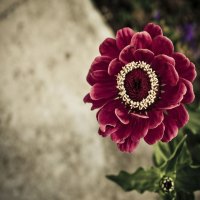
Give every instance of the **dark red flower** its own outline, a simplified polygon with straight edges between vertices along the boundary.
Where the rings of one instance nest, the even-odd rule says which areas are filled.
[[[88,83],[92,86],[90,92],[84,97],[84,102],[92,103],[92,109],[99,109],[97,116],[97,120],[99,124],[99,134],[104,137],[109,136],[117,145],[120,150],[126,152],[132,152],[142,138],[149,144],[153,144],[158,141],[168,142],[178,135],[178,129],[184,126],[188,121],[189,117],[184,105],[190,103],[194,100],[194,95],[192,83],[196,76],[195,65],[184,55],[174,51],[173,43],[170,39],[164,36],[161,27],[155,24],[150,23],[145,26],[144,31],[140,32],[135,32],[129,28],[124,28],[116,32],[116,39],[108,38],[103,41],[99,48],[101,56],[96,57],[93,62],[87,76]]]

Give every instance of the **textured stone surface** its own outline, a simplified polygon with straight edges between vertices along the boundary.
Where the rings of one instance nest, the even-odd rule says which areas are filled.
[[[0,7],[0,173],[0,200],[95,200],[119,200],[132,199],[136,200],[149,199],[155,199],[155,195],[147,193],[141,195],[135,192],[125,193],[114,184],[105,179],[105,175],[109,173],[116,173],[121,169],[125,169],[131,172],[141,165],[147,168],[151,163],[151,152],[152,148],[142,143],[133,156],[118,152],[114,144],[107,139],[103,139],[97,135],[97,125],[94,112],[90,112],[89,105],[83,105],[82,98],[89,89],[85,77],[92,59],[98,54],[98,44],[107,36],[112,36],[111,32],[95,9],[88,0],[13,0],[0,0]]]

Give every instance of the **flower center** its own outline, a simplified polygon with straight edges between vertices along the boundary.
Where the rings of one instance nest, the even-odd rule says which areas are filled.
[[[133,62],[126,64],[118,74],[117,77],[117,87],[119,91],[118,93],[123,102],[130,107],[131,110],[146,110],[155,102],[159,88],[159,85],[158,78],[155,72],[151,67],[150,65],[142,61],[137,62]]]
[[[151,88],[150,83],[150,81],[148,76],[146,72],[141,69],[136,69],[132,71],[128,73],[127,73],[126,77],[124,81],[124,86],[126,90],[127,95],[134,101],[140,101],[145,98],[146,98],[148,94],[148,90],[149,92]]]

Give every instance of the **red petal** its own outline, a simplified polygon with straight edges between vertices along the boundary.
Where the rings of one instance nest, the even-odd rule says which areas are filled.
[[[163,113],[163,111],[151,111],[149,112],[148,113],[149,117],[148,121],[149,119],[149,128],[152,129],[156,128],[159,124],[160,125],[164,118]]]
[[[145,141],[149,144],[150,144],[150,145],[155,143],[163,138],[163,134],[164,134],[165,127],[163,123],[160,124],[160,125],[153,129],[149,129],[148,133],[147,134],[144,138]]]
[[[93,85],[90,92],[90,95],[93,100],[105,99],[113,97],[117,95],[117,90],[115,86],[115,83],[97,83]]]
[[[115,114],[120,121],[120,122],[124,124],[128,124],[130,120],[129,121],[129,116],[126,110],[121,108],[120,110],[120,108],[116,108],[115,110]]]
[[[190,65],[187,71],[187,73],[184,73],[183,78],[184,78],[192,82],[194,81],[197,75],[196,68],[195,70],[195,65],[191,62],[190,61]]]
[[[135,62],[136,61],[143,61],[147,63],[151,64],[152,61],[154,57],[154,53],[151,51],[147,49],[139,49],[135,51],[133,57]]]
[[[106,132],[106,127],[116,127],[116,126],[118,122],[117,116],[116,118],[114,111],[115,109],[115,105],[114,101],[113,101],[108,103],[102,108],[101,108],[97,114],[97,119],[100,126],[100,128],[102,132]]]
[[[161,54],[165,54],[170,56],[173,53],[174,49],[173,44],[171,40],[164,36],[160,36],[160,35],[158,36],[153,39],[152,46],[152,50],[155,54],[156,55]]]
[[[187,103],[185,104],[192,103],[194,101],[195,97],[194,91],[193,90],[193,86],[191,82],[185,79],[181,78],[181,80],[185,85],[187,89],[187,91],[183,98],[182,103]]]
[[[173,109],[167,111],[169,116],[170,117],[174,119],[175,120],[178,127],[179,128],[180,128],[186,125],[189,119],[189,116],[187,111],[183,105],[182,103],[181,105]]]
[[[123,49],[125,47],[130,44],[131,39],[134,34],[134,31],[130,28],[127,27],[123,28],[117,31],[116,38],[116,42],[117,46],[119,49]]]
[[[87,94],[84,98],[84,100],[83,98],[84,103],[92,103],[92,105],[91,110],[98,109],[96,108],[100,108],[108,101],[104,99],[98,100],[92,100],[90,96],[90,94]]]
[[[172,87],[167,85],[163,87],[164,93],[162,93],[160,94],[160,98],[156,104],[155,105],[156,108],[165,109],[171,109],[175,107],[179,106],[180,102],[182,101],[183,97],[185,94],[187,90],[185,84],[179,81],[177,85]]]
[[[172,140],[173,138],[177,136],[178,132],[178,128],[180,128],[184,126],[188,121],[189,120],[189,116],[185,108],[181,103],[181,105],[171,110],[168,110],[166,116],[165,114],[163,123],[164,121],[165,128],[164,135],[162,139],[163,142],[168,142]]]
[[[124,64],[122,63],[116,58],[117,59],[113,59],[110,63],[108,69],[108,74],[112,76],[115,75],[117,75],[122,68]]]
[[[155,65],[154,67],[156,68],[154,69],[158,69],[163,65],[161,64],[168,63],[172,65],[175,66],[175,61],[171,56],[167,56],[167,55],[162,54],[160,55],[155,56],[153,61],[152,65]]]
[[[91,86],[95,84],[96,82],[91,75],[91,71],[89,71],[86,78],[87,81]]]
[[[84,97],[84,100],[83,98],[84,103],[91,103],[92,100],[89,93]]]
[[[185,70],[189,67],[190,63],[189,59],[183,54],[178,52],[174,53],[173,53],[172,57],[175,59],[177,71],[180,72],[182,72],[182,70]]]
[[[133,60],[133,53],[135,52],[135,48],[133,46],[129,45],[127,46],[120,52],[119,59],[122,63],[126,64],[132,62]]]
[[[99,47],[99,51],[101,54],[102,55],[108,56],[112,58],[114,58],[118,57],[119,53],[119,51],[116,44],[116,40],[112,38],[108,38],[104,40]]]
[[[105,80],[110,78],[108,75],[107,71],[103,70],[98,70],[91,72],[91,76],[93,79],[94,80],[97,82],[105,82]]]
[[[143,119],[150,118],[145,114],[133,112],[129,113],[134,117],[145,118]]]
[[[123,125],[123,126],[121,125],[119,129],[115,132],[111,134],[111,138],[113,142],[114,141],[116,143],[124,143],[125,139],[131,135],[132,131],[132,129],[130,125]]]
[[[164,83],[172,86],[176,85],[179,79],[179,77],[174,65],[175,65],[175,62],[173,58],[163,54],[155,57],[153,61],[152,66],[160,77],[160,80],[162,84]]]
[[[151,35],[152,39],[159,35],[163,35],[163,34],[162,30],[160,26],[153,23],[149,23],[145,26],[144,31],[146,31]]]
[[[117,145],[120,150],[120,151],[129,153],[133,152],[133,151],[137,146],[139,144],[139,140],[135,141],[134,142],[131,138],[127,138],[124,143],[121,144],[117,144]]]
[[[91,65],[91,67],[88,73],[87,78],[86,78],[88,82],[90,85],[94,85],[96,82],[96,81],[92,75],[93,72],[98,70],[102,70],[107,71],[109,63],[110,63],[111,59],[110,57],[104,56],[99,56],[95,58]]]
[[[165,115],[163,123],[164,123],[165,127],[165,129],[163,137],[161,141],[165,142],[169,142],[170,141],[177,136],[178,132],[178,127],[175,120],[170,116],[169,115]]]
[[[110,57],[106,56],[99,56],[95,58],[91,65],[91,71],[100,70],[107,70],[108,68],[108,66],[112,59]]]
[[[184,54],[180,53],[174,53],[173,56],[174,60],[175,58],[176,66],[175,64],[176,69],[179,74],[179,76],[186,79],[190,81],[194,81],[194,78],[195,80],[197,73],[196,75],[195,65],[189,61],[189,60]]]
[[[134,34],[131,40],[131,45],[134,46],[135,49],[148,49],[150,48],[152,43],[152,39],[148,32],[144,31],[142,32],[138,32]]]
[[[129,123],[132,123],[132,132],[131,137],[134,141],[137,140],[138,140],[146,136],[147,133],[149,128],[148,124],[148,120],[143,118],[133,117],[133,121]]]
[[[105,132],[104,132],[99,128],[98,132],[100,136],[101,135],[102,137],[106,137],[109,136],[113,133],[117,131],[119,128],[119,127],[117,124],[115,127],[107,125],[105,129]]]

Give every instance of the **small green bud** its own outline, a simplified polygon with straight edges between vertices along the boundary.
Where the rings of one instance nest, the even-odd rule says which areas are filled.
[[[163,192],[168,193],[172,193],[170,192],[174,191],[174,182],[172,178],[167,176],[163,176],[163,177],[160,181],[160,186]]]

